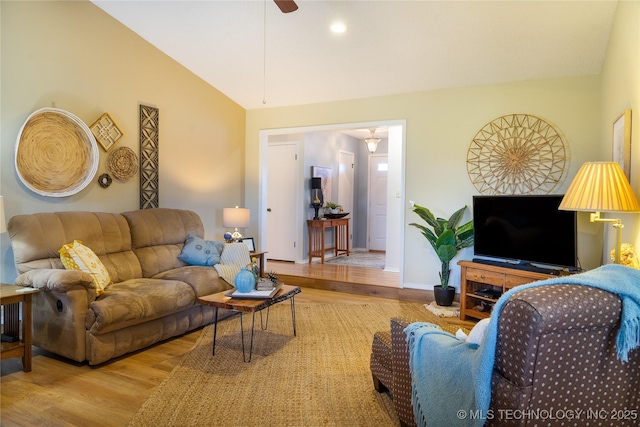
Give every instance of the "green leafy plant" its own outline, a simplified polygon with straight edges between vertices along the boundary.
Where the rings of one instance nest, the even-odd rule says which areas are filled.
[[[441,268],[440,277],[441,287],[446,289],[448,287],[450,272],[450,262],[462,248],[471,247],[474,243],[473,222],[470,221],[458,227],[458,224],[468,206],[465,206],[454,213],[448,220],[441,218],[436,218],[428,208],[413,204],[413,212],[415,213],[427,223],[427,226],[416,223],[408,224],[419,229],[432,246],[441,262]]]
[[[327,203],[326,201],[326,207],[332,209],[340,209],[342,208],[341,205],[328,201]]]

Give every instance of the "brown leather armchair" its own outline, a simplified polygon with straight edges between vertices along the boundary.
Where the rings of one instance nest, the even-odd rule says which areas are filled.
[[[496,355],[491,385],[491,401],[486,426],[581,426],[586,425],[611,426],[640,426],[640,349],[631,350],[628,363],[622,363],[616,356],[616,336],[620,320],[621,302],[616,295],[590,287],[564,284],[531,288],[515,294],[505,305],[499,317]],[[376,390],[390,392],[402,426],[415,426],[411,395],[411,374],[409,368],[409,355],[404,329],[409,323],[409,319],[393,318],[390,323],[390,331],[375,333],[370,364]]]

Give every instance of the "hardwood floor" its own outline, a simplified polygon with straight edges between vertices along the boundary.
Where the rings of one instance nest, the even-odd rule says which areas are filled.
[[[84,364],[73,363],[34,347],[31,373],[23,373],[20,358],[3,360],[0,364],[0,425],[5,427],[41,425],[46,426],[126,426],[134,415],[154,390],[195,343],[200,334],[200,329],[95,367]],[[331,303],[350,304],[367,302],[394,301],[394,299],[381,298],[374,292],[368,294],[361,289],[362,283],[347,285],[362,292],[348,293],[320,289],[319,279],[314,278],[311,282],[317,287],[303,287],[302,292],[295,297],[297,303]],[[350,272],[345,269],[337,269],[342,272],[330,279],[329,287],[339,288],[345,278],[359,276],[368,277],[367,272]],[[328,275],[326,268],[314,269],[309,274]],[[377,282],[382,282],[387,275],[377,273],[372,275]],[[277,269],[272,261],[269,268]],[[292,281],[307,281],[300,278]],[[385,286],[371,286],[377,289]],[[279,269],[284,273],[285,267]]]
[[[377,268],[330,264],[309,263],[299,264],[286,262],[268,261],[267,266],[267,271],[276,271],[283,282],[305,287],[343,292],[353,294],[373,296],[392,299],[414,301],[426,301],[433,300],[432,292],[413,289],[401,289],[399,285],[399,272],[390,272]]]

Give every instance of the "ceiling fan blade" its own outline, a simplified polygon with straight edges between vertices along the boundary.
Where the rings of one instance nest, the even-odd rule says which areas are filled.
[[[294,0],[274,0],[274,1],[279,8],[283,13],[289,13],[297,10],[298,8]]]

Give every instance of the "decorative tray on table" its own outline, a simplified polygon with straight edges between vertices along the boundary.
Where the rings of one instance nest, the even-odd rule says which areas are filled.
[[[226,295],[232,298],[245,299],[269,299],[276,295],[278,291],[282,288],[282,284],[278,284],[270,289],[258,290],[257,289],[247,293],[243,293],[236,290],[230,290]]]
[[[329,219],[337,219],[345,217],[350,214],[348,213],[339,213],[335,214],[325,214],[325,217]]]

